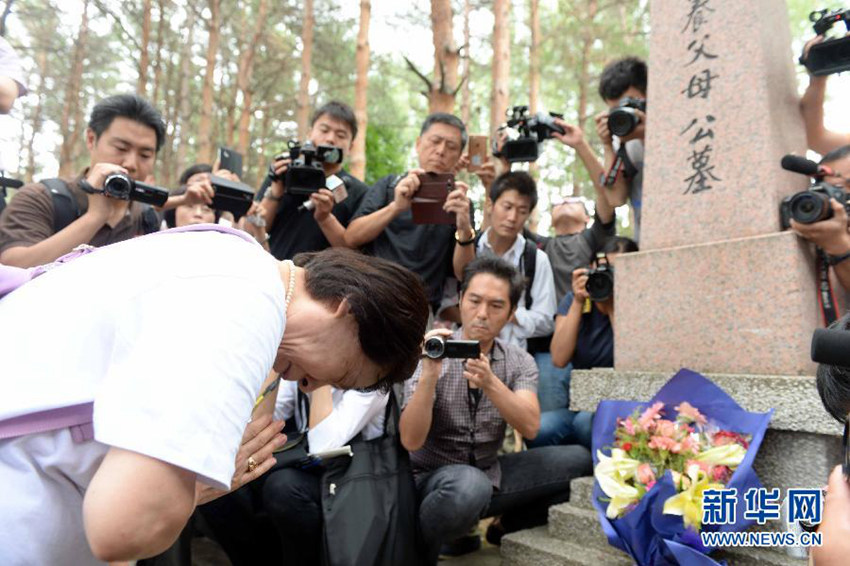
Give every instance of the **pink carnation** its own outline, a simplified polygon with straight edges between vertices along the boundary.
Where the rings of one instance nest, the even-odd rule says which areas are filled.
[[[677,453],[681,448],[681,444],[670,438],[659,436],[652,436],[648,444],[649,449],[666,450],[670,452]]]
[[[700,413],[700,411],[685,401],[675,407],[675,408],[679,415],[689,421],[704,425],[707,423],[706,417]]]
[[[698,466],[700,469],[702,471],[709,475],[711,474],[711,466],[708,462],[693,460],[688,460],[685,465],[685,469],[686,469],[694,465]]]
[[[656,481],[656,477],[650,465],[645,463],[639,465],[636,471],[637,479],[641,484],[647,485]]]
[[[714,466],[711,471],[711,478],[715,481],[726,483],[731,477],[731,469],[726,466]]]
[[[674,422],[662,419],[657,421],[656,425],[655,434],[659,436],[670,438],[676,438],[678,434],[677,428]]]
[[[699,446],[698,442],[692,436],[688,435],[682,440],[681,445],[681,452],[690,452],[697,453]]]
[[[633,420],[631,418],[627,418],[622,424],[624,429],[629,435],[634,436],[636,432]]]
[[[654,429],[655,421],[661,419],[660,412],[664,405],[661,401],[655,403],[650,407],[648,407],[638,419],[638,423],[640,427],[647,431]]]

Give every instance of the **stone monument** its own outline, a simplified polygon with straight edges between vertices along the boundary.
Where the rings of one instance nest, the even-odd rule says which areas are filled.
[[[782,198],[807,186],[807,179],[781,170],[779,160],[787,153],[805,154],[805,137],[798,104],[786,3],[774,0],[652,0],[646,148],[640,252],[619,257],[616,265],[615,370],[573,371],[571,389],[571,409],[592,411],[601,399],[647,400],[682,366],[701,373],[725,389],[744,409],[763,412],[773,407],[776,412],[754,467],[767,488],[819,487],[840,458],[839,426],[826,415],[817,396],[809,353],[812,331],[820,325],[813,255],[807,244],[789,232],[780,232],[778,207]],[[507,564],[629,564],[623,555],[607,545],[590,504],[591,477],[573,482],[571,502],[551,509],[549,526],[507,536],[501,551]],[[783,551],[728,550],[729,564],[798,564]],[[764,528],[785,529],[783,524],[770,523]]]

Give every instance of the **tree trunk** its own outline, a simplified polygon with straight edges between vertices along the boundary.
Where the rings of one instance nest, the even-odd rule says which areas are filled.
[[[157,29],[157,34],[155,50],[154,73],[154,80],[151,97],[153,106],[156,107],[159,100],[160,88],[161,88],[163,51],[165,27],[166,16],[165,12],[166,8],[166,0],[158,0],[158,5],[159,17]],[[172,51],[168,51],[169,62],[171,59]]]
[[[89,1],[85,0],[80,27],[74,45],[71,69],[71,75],[66,83],[62,113],[60,123],[60,130],[64,136],[60,150],[60,163],[59,176],[69,176],[74,172],[75,166],[74,160],[75,154],[75,147],[80,141],[76,138],[80,133],[80,105],[82,76],[88,32],[88,11]]]
[[[143,17],[141,43],[139,66],[138,72],[139,76],[137,84],[137,92],[141,97],[146,97],[147,79],[148,69],[150,62],[148,50],[150,41],[151,23],[151,0],[144,0],[143,5]]]
[[[302,35],[302,41],[301,74],[298,95],[296,120],[298,129],[298,138],[302,141],[306,138],[309,128],[310,101],[309,96],[309,85],[311,77],[311,61],[313,45],[313,33],[314,21],[313,0],[304,0],[304,19]]]
[[[267,138],[268,133],[271,127],[271,118],[272,114],[268,109],[264,109],[261,130],[262,133],[260,137],[261,143],[258,149],[259,165],[256,169],[257,175],[253,186],[260,187],[266,177],[267,169],[264,164],[266,162]]]
[[[176,124],[179,119],[178,103],[176,99],[178,89],[169,87],[181,79],[176,74],[178,65],[170,56],[167,71],[165,77],[164,100],[165,120],[167,125],[165,142],[163,147],[160,166],[157,170],[157,180],[162,186],[171,187],[176,179],[177,169],[186,165],[175,162],[175,139],[177,131]],[[176,51],[178,42],[173,38],[166,47],[168,54]]]
[[[491,134],[495,134],[499,125],[504,121],[509,102],[510,45],[510,0],[494,0],[493,10],[494,14],[492,79],[491,108],[490,120]]]
[[[583,30],[579,70],[578,93],[578,107],[577,124],[583,131],[587,132],[588,108],[588,86],[590,82],[589,70],[592,45],[595,40],[594,21],[598,8],[598,0],[589,0],[587,16]],[[578,197],[581,175],[579,159],[576,159],[573,164],[573,191]]]
[[[208,43],[206,57],[206,69],[203,83],[201,115],[198,130],[199,147],[196,158],[196,162],[211,163],[213,159],[212,142],[211,138],[213,105],[214,74],[216,65],[216,58],[220,33],[221,16],[220,11],[220,0],[209,0],[209,6],[211,13],[211,17],[208,23]]]
[[[470,0],[464,0],[463,17],[463,31],[465,55],[463,58],[462,77],[463,83],[462,89],[461,118],[468,129],[471,115],[471,99],[470,76],[470,42],[471,38],[470,29],[470,20],[471,4]]]
[[[239,121],[239,133],[237,146],[238,150],[243,156],[247,154],[250,140],[249,128],[253,110],[252,105],[253,96],[252,79],[256,48],[263,34],[266,18],[266,0],[260,0],[252,37],[241,54],[238,68],[237,83],[243,95],[243,104]]]
[[[532,114],[538,112],[540,85],[540,29],[539,6],[539,0],[529,0],[531,41],[530,46],[529,89],[529,109]]]
[[[45,79],[49,70],[49,60],[46,47],[41,47],[36,57],[36,62],[39,75],[39,86],[37,91],[37,100],[33,115],[31,126],[31,134],[27,142],[27,163],[25,171],[25,181],[28,183],[32,182],[35,176],[35,166],[34,143],[36,135],[40,132],[43,121],[43,111],[45,90]]]
[[[368,98],[368,79],[370,52],[369,35],[371,4],[369,0],[360,0],[360,17],[356,51],[356,69],[357,73],[355,87],[355,98],[354,109],[358,127],[358,134],[353,143],[350,162],[351,174],[358,179],[365,179],[366,169],[366,142],[368,122],[367,104]]]
[[[454,40],[453,29],[453,13],[450,0],[431,0],[431,19],[435,61],[433,86],[429,98],[429,112],[442,112],[453,113],[454,109],[458,75],[459,54]]]
[[[186,27],[188,35],[185,42],[181,43],[180,54],[180,74],[178,95],[174,105],[180,108],[177,121],[179,126],[175,135],[178,137],[176,156],[177,167],[187,167],[186,156],[189,145],[191,117],[190,84],[190,77],[194,75],[191,61],[192,57],[191,48],[193,44],[195,19],[194,12],[194,6],[189,4],[186,11],[187,15]]]

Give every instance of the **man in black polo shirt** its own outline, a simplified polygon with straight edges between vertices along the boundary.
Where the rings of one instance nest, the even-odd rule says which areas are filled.
[[[269,237],[269,250],[279,260],[290,259],[299,252],[319,251],[331,247],[345,246],[343,235],[348,224],[368,190],[368,186],[345,171],[340,164],[324,164],[325,176],[336,175],[344,182],[348,195],[345,200],[335,204],[332,192],[323,188],[309,199],[313,204],[313,210],[308,210],[301,206],[306,202],[303,197],[297,197],[287,193],[282,181],[266,181],[260,191]],[[350,106],[333,100],[317,109],[313,115],[308,139],[315,145],[325,145],[337,147],[348,153],[358,132],[356,117]],[[285,172],[290,159],[277,160],[273,166],[278,174]]]
[[[417,224],[413,222],[411,204],[420,185],[417,175],[425,172],[454,173],[467,139],[467,132],[461,120],[451,114],[433,113],[425,119],[415,145],[419,167],[401,175],[391,175],[380,180],[372,187],[353,217],[345,233],[346,244],[351,248],[364,247],[367,253],[397,262],[420,276],[425,283],[432,309],[436,310],[441,302],[445,277],[454,273],[460,281],[464,266],[473,259],[475,234],[473,229],[472,206],[466,194],[468,188],[464,183],[455,182],[456,189],[449,194],[443,209],[455,215],[455,225],[441,224]]]

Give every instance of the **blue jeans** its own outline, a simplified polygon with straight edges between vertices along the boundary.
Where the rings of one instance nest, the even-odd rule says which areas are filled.
[[[578,444],[590,449],[591,445],[593,412],[574,411],[564,408],[541,412],[541,422],[538,434],[533,440],[526,440],[527,448],[536,448],[550,446]]]
[[[417,476],[420,527],[430,563],[436,563],[441,543],[465,535],[481,518],[502,515],[502,525],[507,533],[547,523],[548,507],[569,500],[569,483],[571,479],[592,473],[592,464],[589,451],[580,446],[550,446],[523,452],[504,455],[498,458],[502,474],[500,488],[494,488],[488,476],[481,470],[469,465],[458,464],[448,465]]]
[[[570,399],[570,380],[572,365],[568,364],[565,368],[557,368],[552,364],[551,353],[534,353],[534,358],[539,370],[538,395],[541,412],[559,409],[568,408]]]

